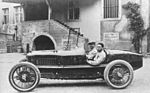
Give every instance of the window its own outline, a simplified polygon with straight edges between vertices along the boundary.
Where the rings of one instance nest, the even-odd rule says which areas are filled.
[[[118,18],[119,16],[119,0],[104,0],[104,4],[103,2],[104,6],[104,19],[109,18]]]
[[[79,6],[79,1],[77,0],[69,0],[68,5],[68,19],[71,20],[79,20],[80,11]]]
[[[9,10],[10,9],[6,8],[1,9],[3,10],[3,14],[4,24],[8,24],[9,22]]]
[[[24,15],[22,6],[16,6],[14,7],[15,9],[15,22],[18,23],[24,21]]]

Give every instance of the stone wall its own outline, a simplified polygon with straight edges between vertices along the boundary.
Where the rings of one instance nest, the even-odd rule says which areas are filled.
[[[4,34],[0,33],[0,53],[6,53],[7,51],[7,45],[6,47],[7,41],[6,43],[7,39],[6,37],[8,37]]]
[[[18,24],[18,37],[19,35],[22,39],[22,43],[24,51],[26,51],[26,45],[29,44],[30,44],[30,50],[31,50],[33,46],[33,42],[35,38],[41,35],[49,36],[52,40],[56,46],[55,45],[55,49],[64,49],[65,45],[64,45],[65,43],[63,42],[68,42],[68,41],[69,29],[63,25],[58,22],[57,22],[53,20],[43,20],[39,21],[27,21],[20,24]],[[71,48],[75,48],[76,47],[77,35],[78,34],[71,33],[70,37],[69,38],[70,38]],[[84,37],[80,37],[79,40],[79,46],[82,46],[84,41]]]
[[[110,49],[114,49],[123,50],[130,51],[134,52],[134,49],[132,43],[131,44],[132,33],[128,31],[127,26],[128,26],[128,22],[126,17],[124,16],[126,15],[122,15],[121,19],[120,20],[116,20],[102,21],[101,24],[101,28],[102,34],[101,32],[102,40],[105,44],[105,47]]]

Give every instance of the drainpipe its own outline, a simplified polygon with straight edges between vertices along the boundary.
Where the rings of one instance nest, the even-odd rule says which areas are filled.
[[[48,6],[48,20],[50,20],[51,13],[52,11],[50,5],[50,1],[46,0],[45,1]]]

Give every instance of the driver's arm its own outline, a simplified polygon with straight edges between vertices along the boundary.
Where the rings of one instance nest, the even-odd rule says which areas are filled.
[[[103,62],[104,61],[106,57],[106,54],[103,50],[101,53],[97,53],[96,57],[95,55],[94,61],[99,62]]]
[[[91,51],[86,55],[88,59],[94,59],[95,55],[96,57],[97,51],[94,49]]]

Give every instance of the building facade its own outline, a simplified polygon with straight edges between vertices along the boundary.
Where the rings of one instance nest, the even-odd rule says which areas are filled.
[[[149,21],[150,9],[149,11],[150,1],[148,0],[2,0],[5,2],[9,2],[20,3],[22,6],[24,10],[24,18],[25,22],[21,23],[23,24],[19,26],[20,32],[25,31],[26,27],[26,23],[30,24],[31,27],[29,28],[31,32],[36,32],[35,37],[36,36],[40,35],[39,32],[48,32],[49,34],[50,35],[55,33],[50,34],[49,31],[47,31],[51,29],[55,32],[54,28],[58,26],[54,26],[53,28],[52,24],[58,25],[58,24],[62,23],[70,27],[75,29],[81,33],[83,33],[85,37],[88,37],[90,41],[97,41],[102,42],[104,43],[106,48],[115,49],[119,49],[123,50],[134,51],[133,45],[131,44],[131,40],[132,34],[127,30],[128,20],[125,15],[125,10],[121,6],[129,2],[134,2],[140,5],[141,5],[141,13],[145,23],[145,29],[149,27]],[[148,37],[145,37],[142,43],[143,43],[142,51],[147,52],[149,48],[148,49],[148,45],[147,41]],[[55,38],[52,36],[58,46],[61,46],[62,38],[57,40],[59,36],[55,34]],[[36,33],[38,31],[37,28],[44,24],[48,24],[48,28],[44,30],[42,29],[37,33]],[[40,23],[36,21],[38,20],[51,20],[50,22],[46,23]],[[28,43],[30,43],[34,36],[31,36],[32,38],[30,38],[30,42],[28,40]],[[58,28],[64,28],[64,25],[59,26]],[[65,35],[64,35],[60,37],[65,37]],[[39,25],[37,27],[37,24],[41,24]],[[70,31],[67,32],[67,36],[69,32]]]
[[[19,4],[15,3],[8,3],[0,1],[0,53],[13,52],[17,51],[16,47],[15,49],[16,42],[15,41],[14,43],[15,32],[16,32],[14,28],[11,28],[16,26],[14,25],[20,21],[19,19],[19,17],[22,17],[17,15],[19,15],[18,11],[21,11],[17,8],[20,7],[20,4],[18,3]],[[19,21],[17,21],[18,19]],[[15,45],[13,44],[15,43]]]

